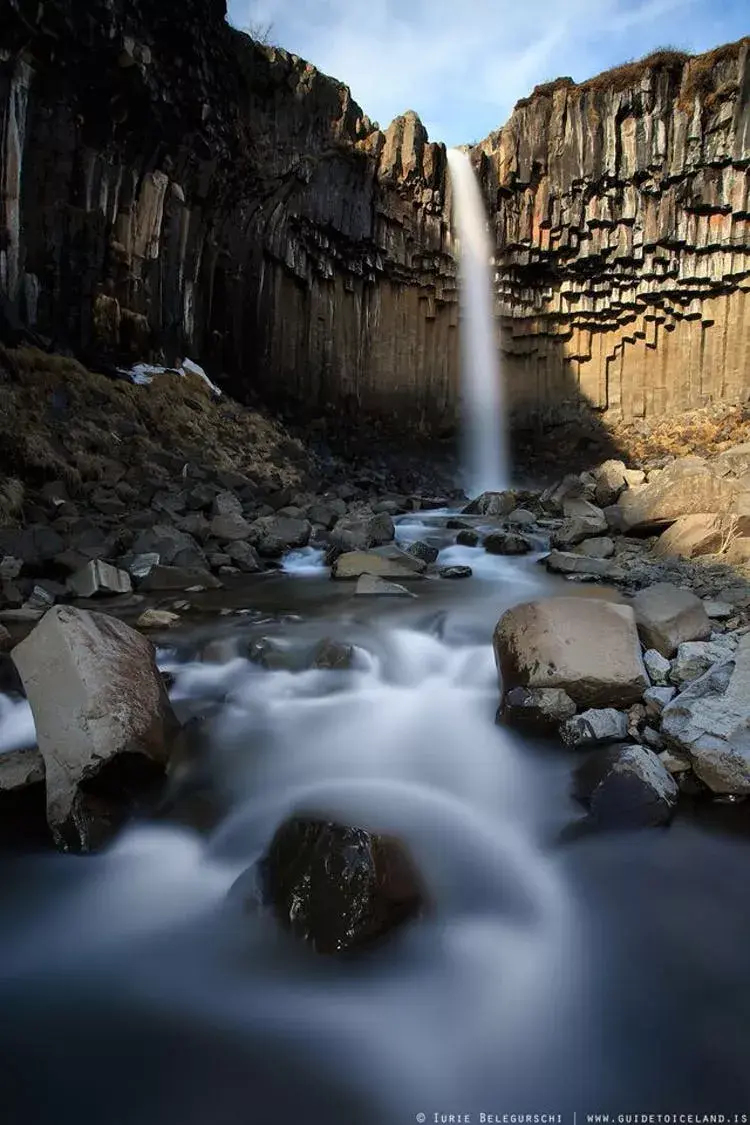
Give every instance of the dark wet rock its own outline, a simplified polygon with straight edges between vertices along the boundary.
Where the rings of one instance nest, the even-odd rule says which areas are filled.
[[[469,529],[464,529],[460,531],[456,537],[456,544],[472,548],[477,546],[479,544],[480,538],[479,534],[475,530]]]
[[[405,552],[410,554],[428,564],[434,563],[437,559],[439,554],[438,548],[418,540],[410,545]]]
[[[198,483],[186,493],[186,505],[189,510],[205,512],[211,508],[217,493],[216,487],[206,483]]]
[[[711,635],[711,624],[703,604],[696,595],[669,583],[659,583],[639,592],[633,600],[639,633],[646,648],[654,649],[667,658],[673,657],[681,643],[686,641],[705,640]]]
[[[590,709],[578,715],[569,718],[561,724],[559,732],[561,739],[565,745],[577,748],[593,745],[621,742],[628,738],[628,715],[613,708],[603,709]]]
[[[393,931],[420,916],[425,906],[425,893],[410,855],[400,841],[353,827],[321,820],[295,817],[280,825],[259,865],[258,879],[261,901],[272,910],[280,926],[321,954],[335,954],[363,949],[384,938]]]
[[[505,695],[503,705],[498,712],[498,719],[511,725],[547,734],[555,732],[561,723],[575,715],[576,711],[576,703],[561,688],[541,688],[531,689],[522,687],[512,689]]]
[[[329,639],[322,639],[314,650],[311,661],[311,667],[320,669],[343,670],[348,670],[352,668],[354,662],[355,652],[354,646]]]
[[[645,747],[633,745],[621,748],[608,763],[606,772],[591,794],[589,805],[591,818],[598,826],[613,828],[640,827],[653,827],[668,824],[673,816],[679,793],[677,784],[655,753]]]
[[[473,571],[471,567],[459,565],[439,567],[438,574],[441,579],[458,580],[472,577]]]
[[[222,584],[209,570],[201,568],[174,566],[166,566],[159,564],[150,569],[147,575],[141,583],[140,588],[146,592],[187,590],[199,587],[203,589],[222,589]]]
[[[286,551],[307,546],[311,532],[311,524],[306,520],[277,515],[258,518],[249,528],[248,541],[257,551],[260,556],[268,558],[280,558]]]
[[[501,492],[486,492],[474,499],[462,510],[465,515],[478,515],[499,518],[509,515],[517,506],[517,494],[510,490]]]
[[[472,521],[455,517],[451,517],[446,522],[446,529],[450,530],[473,531],[474,529],[474,521]]]
[[[19,577],[23,569],[23,560],[14,557],[10,555],[4,555],[0,560],[0,581],[13,581]]]
[[[523,555],[532,551],[533,546],[529,539],[522,535],[514,532],[494,531],[483,538],[483,547],[489,554],[511,556]]]

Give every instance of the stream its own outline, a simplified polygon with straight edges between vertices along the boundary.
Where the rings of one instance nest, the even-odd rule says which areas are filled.
[[[295,1122],[316,1125],[395,1125],[422,1120],[512,1123],[510,1114],[584,1125],[587,1115],[714,1114],[719,1125],[747,1125],[750,1110],[749,843],[739,836],[682,817],[668,829],[571,837],[565,832],[583,813],[569,793],[576,753],[525,738],[494,723],[499,695],[490,639],[502,611],[523,600],[557,592],[585,597],[618,595],[553,578],[531,556],[510,559],[455,545],[443,511],[401,518],[397,531],[402,546],[418,538],[441,547],[440,563],[473,566],[473,579],[413,583],[415,598],[356,598],[351,583],[331,582],[316,551],[295,552],[280,575],[259,578],[223,600],[243,614],[205,616],[159,638],[159,664],[172,678],[171,697],[181,719],[204,716],[211,811],[202,823],[179,805],[171,818],[129,826],[106,852],[95,856],[4,855],[0,861],[0,1122],[5,1125],[248,1125]],[[406,842],[429,888],[433,910],[365,955],[350,959],[318,958],[280,933],[270,918],[239,913],[229,892],[238,876],[262,854],[281,819],[300,810],[395,834]],[[265,638],[291,661],[326,636],[356,646],[350,670],[269,670],[247,658],[248,646]],[[26,705],[0,698],[0,751],[32,742],[33,724]]]

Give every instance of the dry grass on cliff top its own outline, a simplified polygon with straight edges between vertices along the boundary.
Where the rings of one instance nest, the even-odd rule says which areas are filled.
[[[150,386],[137,386],[90,371],[73,359],[47,354],[32,348],[0,349],[0,523],[11,518],[22,502],[17,482],[36,487],[47,480],[62,480],[75,493],[85,482],[106,479],[113,461],[120,461],[146,478],[162,476],[164,455],[214,471],[233,469],[263,487],[274,488],[297,484],[307,467],[303,447],[276,422],[225,397],[214,402],[202,381],[167,374],[156,378]]]
[[[737,57],[742,46],[750,41],[750,36],[738,41],[718,47],[713,50],[697,56],[671,46],[660,47],[638,60],[631,60],[578,83],[569,77],[559,77],[536,86],[529,97],[522,98],[516,104],[516,109],[528,104],[538,97],[551,97],[561,86],[576,92],[605,91],[619,92],[637,85],[649,70],[664,70],[681,79],[678,105],[684,111],[690,111],[696,96],[700,97],[709,109],[714,102],[736,90],[736,82],[717,82],[716,67]]]

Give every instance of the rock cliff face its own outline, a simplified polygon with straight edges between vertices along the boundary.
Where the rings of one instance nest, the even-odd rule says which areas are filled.
[[[481,144],[474,156],[495,218],[498,304],[514,402],[520,414],[559,412],[562,401],[573,410],[581,401],[614,415],[637,417],[684,410],[717,401],[740,401],[750,392],[750,207],[748,200],[750,149],[750,39],[693,59],[666,52],[577,86],[561,78],[518,104],[508,124]]]
[[[0,312],[6,335],[21,327],[98,362],[193,357],[239,397],[253,393],[312,419],[379,418],[394,427],[440,431],[453,424],[457,395],[457,296],[450,230],[450,188],[443,145],[430,143],[417,115],[409,112],[381,132],[352,100],[348,89],[283,51],[261,47],[225,23],[225,0],[93,0],[8,0],[0,25]],[[750,346],[748,168],[750,160],[750,65],[747,41],[691,61],[667,54],[578,86],[561,79],[518,105],[507,126],[472,150],[496,227],[498,309],[515,413],[521,420],[591,404],[599,411],[632,416],[671,411],[745,395],[744,356]]]
[[[118,360],[161,356],[171,362],[186,352],[210,366],[236,393],[253,390],[313,417],[341,410],[436,428],[450,421],[456,360],[456,324],[443,147],[430,143],[416,114],[408,113],[382,132],[365,117],[344,87],[284,51],[263,48],[226,25],[224,0],[138,0],[128,5],[112,0],[47,0],[42,4],[11,0],[11,13],[0,26],[0,83],[2,174],[0,197],[0,286],[7,316],[81,352]]]

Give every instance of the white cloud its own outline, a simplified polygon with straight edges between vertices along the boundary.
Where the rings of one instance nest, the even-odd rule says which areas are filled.
[[[516,99],[529,93],[535,84],[565,74],[579,80],[667,43],[703,50],[717,43],[716,10],[713,0],[525,0],[230,0],[230,17],[236,25],[273,23],[273,40],[314,63],[321,70],[347,83],[364,111],[383,125],[408,108],[418,111],[433,138],[456,144],[479,139],[505,122]],[[741,4],[734,13],[733,0],[718,38],[727,41],[743,33]]]

